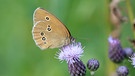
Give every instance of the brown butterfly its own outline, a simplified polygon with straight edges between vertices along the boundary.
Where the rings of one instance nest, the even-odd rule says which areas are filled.
[[[66,45],[70,44],[73,40],[73,38],[70,33],[68,29],[54,16],[45,10],[39,7],[40,8],[38,8],[34,11],[33,18],[34,25],[32,31],[33,38],[37,46],[42,49],[53,48],[58,48],[63,46]]]

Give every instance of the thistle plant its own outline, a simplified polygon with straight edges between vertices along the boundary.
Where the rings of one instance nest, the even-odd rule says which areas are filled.
[[[109,46],[108,55],[111,61],[115,63],[119,63],[125,64],[121,62],[125,59],[126,60],[125,58],[129,58],[132,65],[135,67],[135,55],[132,48],[123,48],[121,43],[120,40],[123,25],[121,24],[126,21],[127,22],[128,20],[127,19],[128,17],[125,17],[122,12],[122,11],[119,6],[118,4],[121,3],[122,0],[111,0],[110,5],[110,21],[113,27],[114,27],[111,33],[111,35],[108,39]],[[133,34],[135,38],[135,31],[134,33],[135,27],[135,22],[133,20],[133,14],[130,2],[130,0],[124,0],[122,1],[126,2],[127,7],[127,11],[129,16],[130,21],[132,25],[131,26],[133,29]],[[125,66],[121,66],[117,68],[116,71],[118,76],[128,76],[129,72],[129,69]],[[135,40],[134,39],[129,41],[132,43],[133,43],[133,45],[135,44]],[[117,65],[119,64],[115,64]],[[113,68],[114,70],[114,67]]]

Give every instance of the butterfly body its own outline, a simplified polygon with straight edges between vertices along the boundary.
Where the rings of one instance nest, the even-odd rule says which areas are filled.
[[[37,46],[42,49],[53,48],[58,48],[68,44],[71,43],[71,38],[72,38],[70,33],[68,29],[54,16],[45,10],[41,8],[37,8],[34,13],[33,16],[33,21],[34,25],[32,31],[33,38]]]

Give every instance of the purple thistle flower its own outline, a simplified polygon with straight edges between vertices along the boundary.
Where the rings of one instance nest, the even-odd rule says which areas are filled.
[[[131,63],[134,67],[135,69],[135,53],[132,53],[134,54],[130,57],[128,58],[130,58],[132,63]]]
[[[119,40],[120,39],[114,38],[111,36],[108,38],[109,46],[109,52],[108,52],[110,60],[111,60],[116,63],[119,63],[123,61],[124,59],[124,57],[125,55]]]
[[[81,45],[81,43],[77,42],[79,43],[74,42],[73,43],[62,47],[60,50],[60,52],[58,54],[58,60],[59,58],[62,62],[63,60],[67,61],[68,65],[68,69],[70,73],[71,76],[85,76],[86,70],[86,68],[82,61],[80,60],[80,56],[81,57],[84,50],[83,49]]]

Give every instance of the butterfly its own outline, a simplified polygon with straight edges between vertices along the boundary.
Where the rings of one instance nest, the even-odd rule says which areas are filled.
[[[38,7],[40,8],[38,8],[34,11],[33,18],[33,23],[34,25],[32,31],[32,35],[34,40],[36,44],[39,48],[45,50],[43,49],[52,48],[60,48],[60,47],[70,44],[73,40],[74,42],[74,38],[71,36],[70,32],[65,25],[61,23],[63,22],[61,22],[53,15],[42,8]]]

